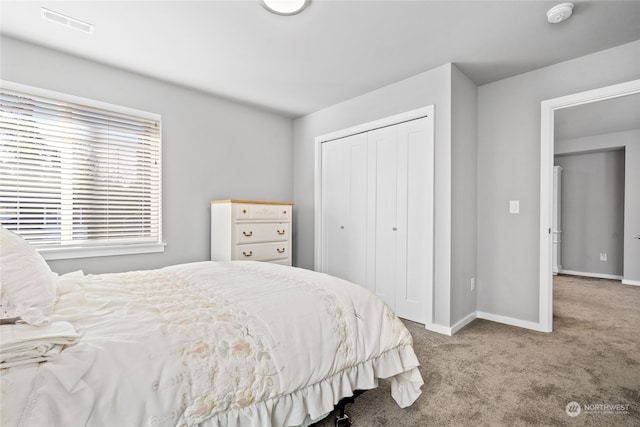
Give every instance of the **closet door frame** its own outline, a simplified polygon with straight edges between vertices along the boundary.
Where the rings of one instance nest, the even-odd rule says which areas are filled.
[[[324,271],[322,240],[323,242],[322,195],[322,145],[323,143],[357,134],[371,131],[377,129],[398,124],[425,117],[429,117],[434,124],[434,105],[430,105],[424,107],[366,123],[344,129],[316,137],[315,142],[314,195],[315,208],[314,211],[314,269],[317,271]],[[425,317],[427,325],[433,324],[434,281],[432,276],[428,289],[426,289],[426,310]],[[435,260],[432,256],[432,274],[435,270]]]

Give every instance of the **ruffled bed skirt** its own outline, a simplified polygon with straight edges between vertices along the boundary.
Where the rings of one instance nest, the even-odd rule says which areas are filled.
[[[392,397],[401,408],[409,407],[421,394],[421,387],[424,383],[418,369],[419,363],[411,346],[404,346],[386,352],[377,358],[366,361],[340,372],[325,380],[276,399],[270,399],[245,408],[227,411],[207,421],[205,425],[209,427],[248,426],[294,426],[305,427],[324,418],[333,410],[336,403],[343,398],[352,396],[355,390],[369,390],[377,387],[379,378],[390,380]]]

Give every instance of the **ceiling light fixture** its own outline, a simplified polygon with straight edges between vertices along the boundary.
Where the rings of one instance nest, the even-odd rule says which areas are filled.
[[[549,23],[557,24],[566,20],[572,15],[574,6],[572,3],[563,3],[553,7],[549,9],[546,15]]]
[[[276,14],[288,16],[297,14],[303,11],[309,4],[311,0],[261,0],[263,7],[269,11]]]
[[[94,25],[90,24],[68,16],[62,14],[42,7],[41,10],[41,14],[42,18],[47,20],[53,22],[81,31],[88,34],[93,34],[94,29]]]

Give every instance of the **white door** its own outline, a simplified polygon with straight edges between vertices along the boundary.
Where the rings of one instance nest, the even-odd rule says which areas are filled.
[[[432,121],[426,117],[398,125],[398,149],[397,153],[398,173],[397,237],[398,241],[396,256],[396,263],[395,312],[401,317],[421,323],[427,323],[427,290],[432,288],[433,273],[434,169],[434,146]]]
[[[321,271],[337,276],[368,287],[390,306],[398,316],[425,324],[431,312],[429,305],[432,299],[428,293],[433,287],[434,193],[434,138],[433,117],[425,117],[322,143],[321,152]]]
[[[348,145],[349,176],[348,183],[349,192],[348,207],[348,230],[349,234],[348,253],[346,259],[346,279],[355,283],[362,285],[366,284],[367,231],[367,193],[368,182],[367,171],[368,149],[366,134],[359,134],[352,137]]]
[[[346,204],[348,195],[344,184],[348,178],[345,155],[345,145],[340,141],[331,141],[323,144],[322,155],[322,217],[323,243],[322,247],[323,255],[323,271],[339,277],[345,276],[343,259],[346,255],[346,244],[348,240],[345,230]]]
[[[366,237],[367,199],[367,146],[365,133],[323,143],[322,154],[322,188],[323,272],[363,285],[366,281],[366,253],[367,241]]]
[[[431,288],[433,273],[433,191],[434,185],[433,146],[433,129],[430,118],[422,118],[372,131],[368,133],[370,165],[376,173],[370,174],[372,200],[369,215],[375,217],[370,219],[376,225],[371,227],[374,242],[369,264],[369,287],[394,310],[399,317],[426,324],[427,308],[427,289]]]
[[[396,265],[396,255],[398,243],[397,210],[398,203],[397,196],[398,177],[397,166],[397,126],[391,126],[368,132],[368,141],[370,152],[370,163],[372,167],[371,185],[373,190],[372,195],[370,214],[372,223],[372,242],[369,266],[370,270],[368,287],[372,290],[393,309],[395,309]]]

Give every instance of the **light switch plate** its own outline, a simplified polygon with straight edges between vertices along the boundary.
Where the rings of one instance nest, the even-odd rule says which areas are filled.
[[[509,212],[512,214],[518,214],[520,211],[519,204],[519,200],[513,200],[509,201]]]

